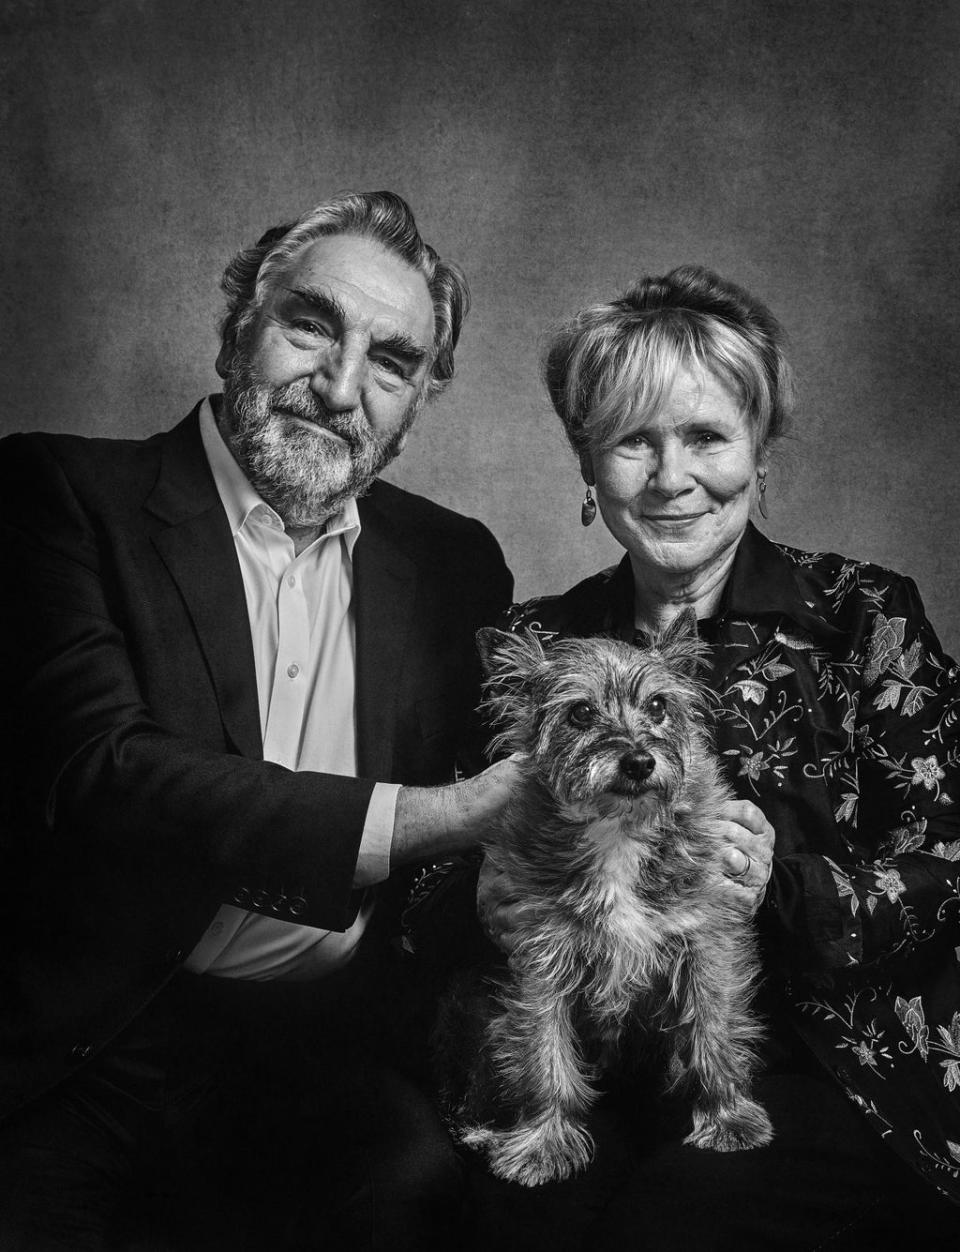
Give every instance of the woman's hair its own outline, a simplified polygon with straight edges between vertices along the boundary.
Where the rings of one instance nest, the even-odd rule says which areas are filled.
[[[224,347],[232,352],[252,323],[273,278],[302,249],[322,236],[354,234],[375,240],[424,276],[432,299],[435,320],[434,353],[427,384],[427,394],[432,397],[441,391],[454,375],[454,352],[469,305],[469,291],[465,277],[457,265],[442,261],[434,249],[421,238],[409,206],[401,197],[389,191],[343,194],[311,209],[296,220],[269,229],[253,247],[239,251],[228,264],[220,284],[227,297],[227,311],[220,328]]]
[[[701,366],[734,391],[751,423],[758,457],[783,432],[794,403],[793,374],[783,352],[784,333],[768,309],[742,289],[700,266],[684,265],[659,278],[645,277],[614,302],[591,306],[579,312],[551,337],[544,360],[544,378],[549,394],[575,452],[582,454],[613,447],[624,435],[654,417],[667,398],[680,369]]]

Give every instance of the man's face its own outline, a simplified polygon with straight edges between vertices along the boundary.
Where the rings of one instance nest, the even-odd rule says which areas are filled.
[[[226,377],[223,433],[237,461],[257,491],[290,526],[317,526],[348,498],[363,493],[386,464],[398,454],[422,402],[433,350],[434,312],[425,277],[375,241],[352,234],[323,237],[305,248],[274,276],[254,320],[235,350]]]

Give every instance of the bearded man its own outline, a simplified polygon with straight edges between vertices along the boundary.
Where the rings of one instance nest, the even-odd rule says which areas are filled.
[[[411,1077],[390,874],[472,847],[503,803],[514,776],[509,762],[451,784],[479,694],[473,635],[508,602],[512,584],[497,544],[483,526],[378,480],[425,403],[448,383],[468,293],[462,276],[422,241],[406,203],[388,192],[341,196],[272,231],[229,264],[223,281],[229,303],[217,366],[225,386],[171,431],[140,442],[16,434],[0,444],[7,684],[5,819],[0,846],[6,895],[0,951],[0,1247],[36,1250],[117,1247],[118,1220],[145,1161],[157,1187],[171,1156],[189,1162],[199,1191],[229,1196],[208,1230],[191,1208],[172,1247],[430,1248],[448,1240],[459,1202],[457,1163],[425,1097]]]

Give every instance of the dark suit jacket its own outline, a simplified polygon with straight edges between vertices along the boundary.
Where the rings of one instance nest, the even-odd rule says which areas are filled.
[[[473,633],[508,602],[512,583],[495,540],[482,525],[381,482],[360,503],[362,531],[354,552],[359,779],[290,771],[262,759],[254,665],[242,582],[231,533],[206,460],[196,410],[172,431],[143,441],[92,440],[71,436],[15,435],[0,443],[4,687],[4,810],[0,844],[0,1112],[56,1082],[98,1050],[148,1001],[190,951],[222,902],[234,899],[274,915],[333,930],[350,924],[353,868],[374,780],[430,785],[449,780],[479,695]]]

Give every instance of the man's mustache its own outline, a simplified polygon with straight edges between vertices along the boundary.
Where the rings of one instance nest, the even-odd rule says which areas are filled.
[[[294,388],[286,387],[278,390],[270,397],[271,409],[279,410],[315,424],[339,436],[352,448],[362,445],[365,422],[358,410],[347,412],[329,410],[314,394]]]

